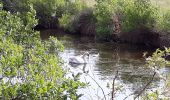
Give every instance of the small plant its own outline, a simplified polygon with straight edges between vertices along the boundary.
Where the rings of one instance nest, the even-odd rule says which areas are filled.
[[[159,88],[159,87],[154,91],[148,93],[147,92],[145,96],[143,96],[143,99],[146,100],[150,99],[155,100],[168,100],[169,97],[165,95],[169,94],[170,87],[169,83],[170,85],[170,80],[169,82],[170,77],[168,74],[167,77],[163,77],[163,76],[159,71],[159,69],[163,67],[168,66],[170,65],[170,61],[166,60],[169,59],[166,57],[169,57],[170,49],[170,48],[165,48],[165,50],[162,50],[164,51],[158,49],[157,51],[156,49],[156,53],[155,51],[152,56],[147,58],[146,61],[147,59],[147,66],[155,71],[156,74],[162,79],[163,79],[164,83],[163,81],[164,84],[162,88]]]

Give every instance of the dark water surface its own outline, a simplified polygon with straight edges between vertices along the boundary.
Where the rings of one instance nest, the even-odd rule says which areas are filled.
[[[81,99],[82,100],[104,100],[104,94],[106,95],[107,100],[110,100],[111,96],[112,86],[112,82],[115,76],[117,71],[118,71],[118,76],[115,82],[115,87],[119,88],[122,90],[117,92],[116,91],[115,100],[122,100],[129,95],[137,91],[147,84],[147,82],[151,79],[153,75],[153,71],[150,69],[145,67],[145,59],[143,58],[143,54],[144,52],[148,52],[149,50],[144,49],[144,47],[134,46],[136,45],[119,44],[106,42],[102,43],[96,42],[93,38],[77,36],[66,34],[61,31],[57,30],[44,30],[42,31],[41,32],[41,38],[43,39],[47,39],[50,35],[55,36],[62,42],[65,47],[65,48],[64,52],[59,55],[63,58],[63,59],[65,63],[62,67],[67,68],[71,71],[70,72],[75,74],[78,73],[82,73],[81,80],[82,81],[88,83],[89,83],[90,86],[84,89],[80,89],[79,92],[85,94]],[[71,57],[77,56],[82,54],[88,51],[90,54],[89,62],[87,64],[77,65],[70,65],[67,60]],[[155,76],[153,84],[146,90],[152,90],[162,85],[162,81],[159,77]],[[162,72],[166,73],[170,72],[170,70],[168,69],[162,69]],[[134,95],[130,96],[125,100],[133,100]],[[104,92],[103,94],[102,89]]]

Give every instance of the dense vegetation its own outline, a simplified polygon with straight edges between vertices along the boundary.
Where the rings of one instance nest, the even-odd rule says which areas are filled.
[[[38,100],[39,99],[56,99],[58,100],[70,98],[71,99],[77,99],[81,96],[76,93],[77,89],[85,85],[79,81],[78,77],[79,75],[72,78],[66,78],[65,75],[66,71],[61,67],[62,61],[58,55],[59,52],[63,50],[63,46],[61,44],[57,39],[52,37],[47,41],[41,41],[39,32],[35,31],[33,28],[37,25],[37,21],[35,18],[36,13],[31,4],[26,4],[27,8],[24,12],[14,12],[12,13],[2,10],[2,4],[1,2],[0,17],[0,56],[0,85],[0,99],[7,100],[30,99]]]
[[[75,33],[80,32],[78,33],[90,34],[92,30],[99,39],[106,39],[114,34],[116,34],[129,33],[137,30],[142,31],[152,32],[163,33],[169,33],[170,30],[169,25],[169,15],[170,15],[168,10],[163,10],[159,7],[158,6],[153,4],[151,0],[100,0],[90,1],[93,5],[89,5],[89,1],[80,0],[74,0],[76,1],[68,0],[53,0],[49,2],[47,1],[49,0],[21,0],[23,1],[18,0],[12,1],[14,0],[2,0],[4,4],[4,9],[9,11],[12,12],[18,12],[22,13],[28,10],[27,2],[28,3],[32,3],[34,8],[37,11],[36,16],[39,20],[39,26],[46,28],[64,28],[64,30],[68,30],[70,32]],[[81,26],[85,26],[85,30],[82,29]]]
[[[61,67],[62,61],[58,55],[59,52],[63,50],[63,47],[58,40],[52,37],[47,41],[41,41],[39,32],[35,31],[34,29],[37,25],[44,28],[61,28],[72,33],[80,33],[88,35],[95,35],[98,39],[102,39],[106,40],[115,39],[114,35],[115,36],[121,38],[121,36],[127,36],[132,37],[134,36],[128,33],[132,32],[136,33],[146,31],[146,35],[151,34],[148,40],[152,38],[152,35],[159,33],[160,34],[167,35],[170,31],[170,11],[166,10],[163,11],[158,7],[152,4],[150,0],[95,0],[94,5],[89,5],[83,0],[75,0],[75,2],[71,0],[50,0],[50,2],[47,0],[3,0],[0,3],[0,62],[0,74],[1,78],[0,93],[0,99],[59,99],[57,100],[70,98],[71,99],[78,99],[81,95],[77,95],[77,89],[84,86],[84,84],[80,82],[77,75],[73,78],[66,78],[65,75],[66,72]],[[153,67],[157,64],[163,66],[169,64],[162,58],[168,50],[165,52],[161,51],[157,52],[153,55],[152,59],[148,61],[149,66]],[[139,38],[143,36],[138,35]],[[148,41],[151,43],[154,41]],[[145,43],[147,45],[151,44]],[[137,41],[139,40],[137,37]]]

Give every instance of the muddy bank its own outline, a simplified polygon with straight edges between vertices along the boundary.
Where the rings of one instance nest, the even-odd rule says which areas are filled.
[[[170,47],[170,37],[167,33],[167,35],[162,35],[158,33],[149,31],[147,30],[137,30],[135,31],[134,31],[126,33],[125,32],[123,33],[113,34],[111,40],[112,41],[118,42],[120,43],[124,43],[133,44],[140,45],[151,48],[159,48],[163,49],[165,47]]]
[[[120,42],[121,41],[123,43],[128,43],[132,44],[143,45],[150,48],[161,48],[163,49],[165,47],[170,47],[170,36],[168,34],[164,35],[161,34],[156,32],[151,31],[147,29],[138,29],[140,30],[131,31],[133,32],[123,33],[117,34],[117,36]]]
[[[142,28],[132,31],[125,33],[127,32],[124,32],[117,34],[117,38],[118,37],[120,42],[134,44],[147,46],[145,47],[158,48],[161,46],[160,43],[160,36],[161,38],[160,34],[159,34],[155,32],[153,32],[148,29],[144,28]]]

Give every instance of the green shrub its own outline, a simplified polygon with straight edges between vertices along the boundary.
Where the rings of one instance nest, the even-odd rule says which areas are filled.
[[[114,30],[113,27],[112,17],[113,17],[115,13],[114,10],[115,1],[117,0],[106,0],[104,1],[100,0],[96,0],[97,4],[95,6],[95,10],[94,15],[96,18],[96,27],[97,37],[100,39],[104,39],[110,36]]]
[[[22,13],[30,11],[29,10],[29,8],[30,0],[2,0],[4,7],[4,9],[13,13],[19,12]]]
[[[74,32],[72,33],[76,32],[75,28],[73,24],[79,20],[79,17],[83,10],[85,10],[87,7],[88,6],[81,1],[82,0],[77,0],[74,2],[68,1],[66,5],[64,6],[64,10],[62,15],[63,16],[59,17],[59,23],[60,27],[64,28],[64,29],[69,31],[70,32]]]
[[[0,2],[0,10],[4,9],[3,8],[3,5],[1,1]]]
[[[10,0],[2,3],[4,3],[4,8],[8,11],[16,13],[17,12],[23,13],[24,12],[28,12],[29,10],[29,4],[32,4],[34,8],[36,11],[36,18],[39,19],[39,25],[40,25],[46,28],[52,28],[57,27],[58,23],[58,18],[62,16],[63,13],[65,13],[66,9],[65,10],[66,6],[71,2],[67,0],[51,0],[50,2],[47,0],[21,0],[23,1],[17,0]]]
[[[161,85],[162,87],[161,88],[159,87],[155,89],[154,90],[149,92],[142,96],[143,98],[141,99],[146,100],[168,100],[169,96],[168,98],[170,86],[170,77],[169,73],[166,77],[163,73],[158,72],[160,71],[158,70],[165,67],[169,67],[170,65],[169,57],[170,49],[170,48],[165,48],[165,50],[161,50],[157,49],[150,57],[146,58],[146,63],[147,67],[151,68],[156,74],[156,76],[158,76],[161,80],[162,78],[162,85]]]
[[[152,5],[150,1],[151,0],[130,0],[126,1],[122,0],[96,0],[97,3],[95,7],[95,12],[94,14],[96,18],[96,27],[97,35],[104,38],[108,36],[109,36],[117,31],[117,27],[118,29],[124,32],[128,32],[142,28],[146,28],[152,30],[155,26],[157,19],[158,15],[157,17],[158,12],[157,8]]]
[[[156,27],[158,31],[165,33],[170,33],[170,11],[166,11],[162,13],[157,21],[157,27]]]
[[[5,6],[4,8],[9,11],[12,12],[19,12],[21,13],[29,11],[29,9],[28,5],[31,3],[36,11],[36,18],[39,19],[39,25],[40,25],[46,28],[53,28],[58,27],[59,24],[62,27],[66,25],[61,25],[64,24],[68,24],[67,26],[71,26],[69,27],[63,27],[69,30],[73,30],[71,29],[70,29],[72,25],[70,24],[73,23],[75,21],[77,21],[79,15],[82,10],[85,9],[86,5],[82,0],[77,0],[73,1],[69,0],[51,0],[50,2],[47,0],[13,0],[15,1],[4,2]],[[63,20],[61,24],[60,22],[58,19],[64,20],[66,19],[65,15],[70,16],[69,18],[74,19],[74,20],[69,21],[72,23],[63,23]],[[59,23],[57,22],[59,21]]]
[[[122,22],[122,27],[123,31],[130,32],[128,31],[136,30],[142,28],[147,28],[152,30],[153,29],[155,24],[156,24],[157,16],[158,12],[156,7],[155,7],[151,4],[150,0],[129,0],[126,5],[127,6],[124,6]]]
[[[63,27],[65,29],[69,29],[70,31],[74,29],[70,29],[72,28],[71,25],[73,21],[74,20],[72,15],[70,14],[62,14],[62,16],[63,17],[59,18],[60,27]]]
[[[35,11],[31,5],[29,8],[29,12],[23,12],[26,14],[16,13],[12,14],[6,11],[0,10],[0,49],[0,75],[2,76],[0,82],[0,99],[6,100],[15,99],[32,99],[36,100],[43,99],[55,99],[60,100],[69,98],[74,100],[80,98],[78,97],[82,96],[77,94],[77,89],[84,86],[84,83],[81,83],[78,78],[79,75],[72,78],[65,78],[65,72],[61,66],[62,64],[61,58],[57,54],[64,49],[59,41],[55,38],[51,38],[47,41],[41,41],[39,32],[34,31],[33,28],[37,23],[37,20],[35,20]]]
[[[51,0],[50,2],[47,0],[32,0],[32,2],[37,13],[37,17],[39,20],[39,24],[45,27],[46,28],[52,28],[57,26],[58,22],[58,20],[57,19],[62,16],[64,9],[65,4],[66,6],[66,0]]]

